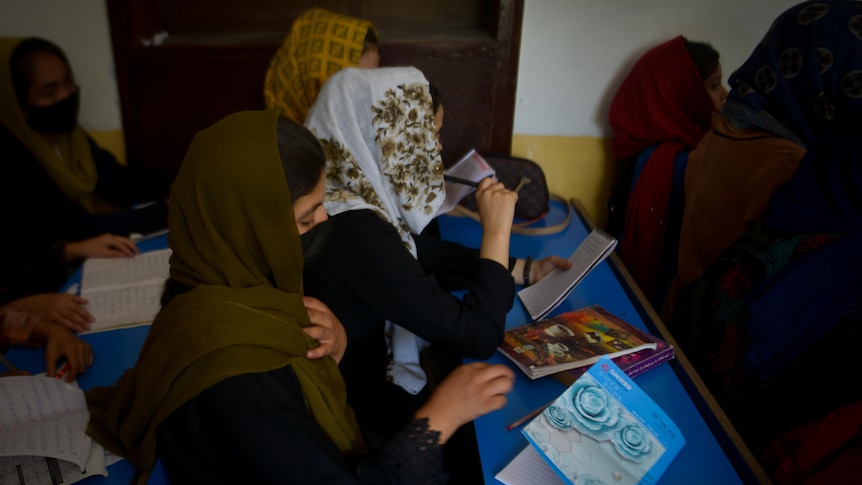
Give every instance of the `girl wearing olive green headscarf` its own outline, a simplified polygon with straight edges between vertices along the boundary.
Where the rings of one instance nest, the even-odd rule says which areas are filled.
[[[271,371],[282,371],[279,377],[289,376],[297,384],[305,401],[306,412],[339,452],[349,454],[362,449],[361,438],[346,402],[344,385],[334,359],[326,358],[311,360],[305,356],[317,343],[302,330],[311,324],[302,297],[303,256],[288,185],[277,148],[277,111],[236,113],[196,135],[172,189],[169,222],[169,244],[172,248],[171,283],[188,290],[172,298],[157,316],[138,361],[116,387],[94,389],[88,393],[92,416],[90,434],[109,449],[126,457],[147,475],[156,461],[156,436],[159,425],[190,401],[238,376],[259,375],[265,380]],[[244,413],[239,409],[237,415],[225,416],[225,421],[244,422]]]
[[[320,8],[308,9],[297,18],[283,44],[273,57],[265,78],[264,95],[267,108],[280,108],[284,116],[298,123],[303,123],[322,86],[331,75],[346,67],[374,68],[379,64],[376,32],[369,21],[343,16]]]

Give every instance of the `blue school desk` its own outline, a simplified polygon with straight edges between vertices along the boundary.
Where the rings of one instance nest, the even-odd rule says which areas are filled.
[[[680,428],[686,440],[685,447],[660,480],[661,485],[700,483],[709,484],[762,483],[765,476],[737,435],[714,405],[710,396],[677,348],[677,358],[636,378],[635,382],[647,392]],[[505,407],[476,420],[475,426],[485,484],[496,484],[494,476],[528,444],[518,428],[507,432],[508,425],[555,398],[564,391],[564,386],[551,376],[532,381],[504,357],[498,353],[488,361],[508,365],[516,372],[516,383]],[[631,323],[672,343],[673,340],[628,276],[623,266],[613,255],[588,275],[552,314],[560,313],[594,304],[600,305]],[[77,380],[82,389],[111,384],[135,363],[150,326],[142,326],[81,336],[94,348],[95,364]],[[520,257],[532,256],[536,259],[555,254],[567,258],[587,235],[591,225],[578,209],[568,227],[560,233],[546,236],[512,235],[511,254]],[[444,216],[439,219],[442,237],[478,248],[481,238],[481,226],[472,219]],[[44,352],[40,349],[14,347],[5,354],[18,367],[36,373],[44,371]],[[80,484],[128,484],[134,471],[130,463],[124,460],[109,467],[109,477],[91,477]],[[526,323],[528,317],[518,298],[507,316],[507,328]],[[138,243],[142,251],[166,248],[166,236]],[[550,223],[562,221],[565,209],[562,204],[554,202],[546,221]],[[167,484],[163,468],[158,465],[150,479],[149,484]],[[79,272],[70,281],[81,281]]]
[[[87,371],[77,379],[79,386],[85,391],[97,386],[104,386],[112,384],[129,368],[134,367],[150,327],[148,325],[83,335],[80,337],[91,345],[94,355],[94,363]],[[45,372],[44,350],[34,348],[12,347],[5,354],[9,361],[18,367],[34,374]],[[109,477],[94,476],[77,483],[87,485],[128,485],[134,474],[134,466],[126,460],[122,460],[108,467]],[[161,249],[167,247],[167,236],[163,235],[156,238],[139,242],[138,246],[141,251]],[[151,476],[149,484],[159,485],[168,483],[162,467],[158,465]],[[71,278],[64,291],[75,282],[80,282],[81,274],[79,269]]]
[[[674,344],[677,358],[634,378],[635,382],[663,409],[682,431],[686,441],[683,449],[660,480],[660,484],[706,484],[765,483],[765,475],[704,387],[654,311],[632,281],[616,255],[612,255],[589,274],[551,315],[598,304],[632,324]],[[528,443],[520,431],[523,425],[506,432],[507,426],[559,396],[566,387],[551,376],[531,380],[506,358],[498,353],[486,362],[506,364],[516,372],[516,383],[505,407],[475,420],[475,426],[485,484],[500,483],[493,477],[509,463]],[[568,257],[587,236],[592,226],[576,202],[575,212],[566,230],[553,235],[541,236],[512,235],[510,253],[514,256],[540,258],[552,255]],[[442,237],[471,247],[478,247],[481,240],[481,226],[471,219],[446,216],[439,219]],[[518,297],[507,317],[507,329],[528,322],[529,317]],[[548,225],[562,221],[565,215],[565,205],[553,201],[551,211],[546,218]]]

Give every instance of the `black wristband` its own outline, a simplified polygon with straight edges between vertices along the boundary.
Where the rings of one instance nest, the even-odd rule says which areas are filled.
[[[525,261],[524,265],[523,276],[523,284],[525,287],[530,285],[530,281],[531,267],[533,261],[532,258],[528,256]]]

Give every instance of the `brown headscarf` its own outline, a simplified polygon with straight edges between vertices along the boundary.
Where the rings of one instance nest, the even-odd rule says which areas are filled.
[[[169,217],[172,278],[194,289],[173,298],[156,317],[135,368],[129,370],[117,386],[92,390],[86,394],[91,408],[90,434],[108,449],[126,457],[147,475],[156,461],[156,429],[163,420],[191,398],[227,378],[243,374],[265,372],[290,365],[299,380],[310,414],[344,454],[361,449],[360,433],[347,403],[345,386],[336,363],[330,358],[310,360],[304,356],[317,343],[301,330],[310,323],[302,299],[302,252],[289,191],[277,147],[278,110],[235,113],[195,136],[172,189]]]

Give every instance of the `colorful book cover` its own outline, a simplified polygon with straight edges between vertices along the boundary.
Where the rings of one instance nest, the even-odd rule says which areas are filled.
[[[656,349],[646,349],[636,352],[612,358],[615,364],[627,374],[631,379],[650,370],[674,358],[674,349],[672,345],[650,334],[648,337],[656,343]],[[567,386],[571,385],[582,375],[587,371],[588,367],[580,367],[553,374],[553,376],[562,383]]]
[[[530,443],[565,482],[570,484],[615,485],[655,484],[684,446],[685,440],[679,429],[655,402],[641,389],[609,358],[605,355],[522,431]]]
[[[605,355],[616,357],[648,349],[656,349],[656,343],[648,335],[597,305],[594,305],[539,321],[522,325],[507,331],[499,350],[511,360],[532,379],[570,369],[589,366]]]

